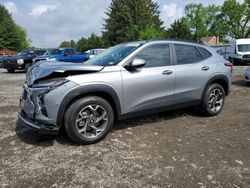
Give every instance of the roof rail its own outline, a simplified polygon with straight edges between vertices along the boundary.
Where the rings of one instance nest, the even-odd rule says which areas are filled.
[[[172,38],[158,38],[160,39],[157,38],[153,39],[147,40],[147,42],[158,41],[169,41],[184,42],[196,44],[204,45],[202,42],[189,40],[185,40]]]

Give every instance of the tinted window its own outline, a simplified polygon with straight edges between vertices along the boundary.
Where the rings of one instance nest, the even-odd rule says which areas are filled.
[[[201,52],[205,60],[206,59],[212,56],[212,55],[209,51],[203,48],[199,47],[200,52]],[[223,55],[222,50],[219,51],[218,50],[216,51],[218,54]],[[218,51],[218,52],[217,51]]]
[[[168,44],[161,44],[159,45],[154,45],[147,48],[141,52],[135,57],[138,58],[143,59],[146,61],[146,65],[143,67],[154,67],[165,66],[170,65],[170,48]]]
[[[175,44],[175,48],[177,59],[177,64],[189,64],[198,62],[202,60],[203,58],[199,51],[198,51],[196,47],[188,45],[183,45]]]

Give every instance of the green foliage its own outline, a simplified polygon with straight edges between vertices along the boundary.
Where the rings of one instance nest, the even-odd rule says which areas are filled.
[[[186,5],[185,10],[185,18],[187,19],[189,27],[190,27],[194,30],[194,34],[193,39],[198,41],[201,37],[208,36],[220,36],[222,39],[227,35],[237,38],[246,38],[250,37],[250,0],[245,0],[242,4],[234,0],[225,0],[223,5],[219,6],[211,5],[207,7],[203,7],[202,4],[190,4]]]
[[[101,48],[105,47],[103,42],[102,37],[98,36],[97,35],[93,33],[90,37],[86,39],[87,38],[82,38],[77,42],[76,47],[77,45],[77,50],[81,52],[84,52],[90,49]]]
[[[226,0],[223,5],[222,8],[222,13],[224,22],[227,27],[228,34],[236,38],[249,38],[250,36],[250,0],[245,0],[244,3],[241,4],[235,0]]]
[[[70,41],[63,41],[59,46],[59,48],[70,48],[71,46]]]
[[[29,48],[30,43],[27,39],[26,37],[26,33],[23,28],[22,28],[16,24],[15,23],[12,18],[10,14],[6,8],[4,6],[0,5],[0,50],[3,49],[7,49],[17,51],[21,51],[21,50]]]
[[[153,27],[151,26],[146,26],[145,30],[140,31],[139,34],[139,40],[144,40],[156,38],[163,38],[165,37],[165,33],[163,31],[159,31]]]
[[[191,4],[186,5],[185,10],[186,18],[190,27],[195,31],[194,34],[193,38],[194,40],[198,40],[202,37],[207,36],[208,32],[208,18],[208,12],[206,8],[201,5],[203,4],[195,4],[191,3]]]
[[[160,20],[159,15],[158,6],[156,2],[152,0],[112,0],[108,10],[107,10],[106,14],[108,18],[105,20],[103,36],[104,40],[106,44],[111,46],[119,43],[137,40],[143,36],[143,39],[147,35],[146,32],[152,34],[152,32],[157,33],[154,31],[163,32],[162,26],[163,22]],[[156,35],[152,35],[153,37]]]
[[[187,40],[192,40],[193,38],[193,36],[189,27],[186,19],[182,18],[182,19],[174,21],[174,22],[166,32],[167,33],[167,37],[171,38]]]

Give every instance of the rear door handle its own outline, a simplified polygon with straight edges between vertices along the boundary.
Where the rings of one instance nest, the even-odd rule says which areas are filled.
[[[204,71],[210,70],[209,69],[209,67],[208,66],[204,66],[200,69]]]
[[[166,70],[161,73],[164,75],[170,75],[174,72],[171,70]]]

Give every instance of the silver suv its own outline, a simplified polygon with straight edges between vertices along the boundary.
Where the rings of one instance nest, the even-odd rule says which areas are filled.
[[[57,133],[63,126],[67,134],[74,142],[82,144],[90,144],[98,141],[104,138],[106,134],[110,131],[115,121],[134,116],[138,116],[161,111],[172,110],[193,106],[199,106],[201,111],[204,115],[211,116],[217,115],[222,109],[225,100],[225,96],[229,95],[231,83],[230,79],[232,71],[232,64],[226,61],[211,48],[199,44],[172,40],[153,40],[121,44],[110,48],[94,58],[82,64],[78,64],[51,62],[43,62],[36,64],[29,69],[24,87],[23,94],[20,101],[21,112],[19,114],[19,119],[23,124],[41,131],[52,133]]]

